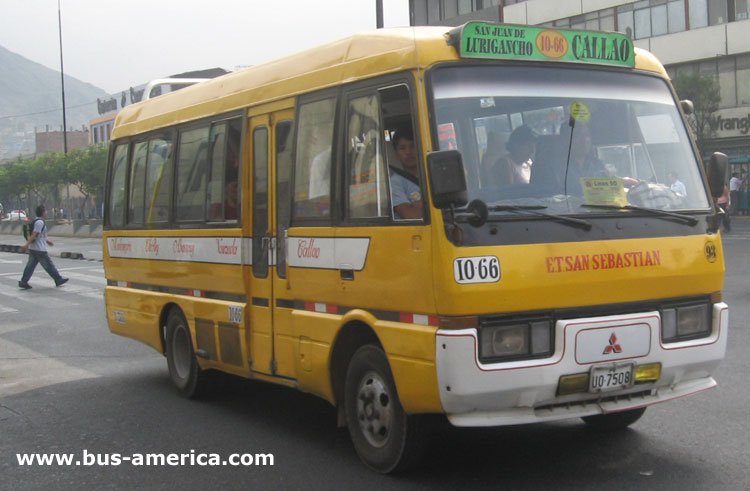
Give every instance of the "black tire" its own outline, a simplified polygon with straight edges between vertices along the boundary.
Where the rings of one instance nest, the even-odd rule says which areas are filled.
[[[347,369],[344,400],[346,420],[350,435],[356,451],[363,463],[377,472],[388,473],[405,470],[417,464],[421,458],[424,447],[424,440],[421,429],[421,422],[417,416],[407,416],[400,403],[386,355],[380,348],[372,345],[366,345],[359,348],[353,356]]]
[[[583,421],[593,429],[599,431],[609,432],[623,430],[639,420],[647,408],[641,408],[614,413],[582,417]]]
[[[180,310],[174,309],[169,314],[166,326],[166,354],[170,377],[180,394],[187,398],[196,398],[203,394],[206,385],[205,374],[198,365],[193,347],[191,334],[188,324]]]

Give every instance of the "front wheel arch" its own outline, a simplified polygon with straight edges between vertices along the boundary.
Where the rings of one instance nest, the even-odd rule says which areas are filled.
[[[360,347],[369,344],[384,349],[374,330],[367,324],[357,321],[347,323],[341,328],[333,344],[329,368],[330,380],[334,398],[333,403],[338,407],[339,413],[338,424],[342,427],[346,425],[343,412],[344,400],[344,388],[347,369],[354,354]]]

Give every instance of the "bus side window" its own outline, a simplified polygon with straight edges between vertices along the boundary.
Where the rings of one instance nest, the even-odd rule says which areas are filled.
[[[335,114],[335,98],[331,98],[302,104],[299,111],[299,122],[296,146],[296,159],[294,169],[294,204],[293,215],[295,219],[300,218],[304,219],[325,218],[330,217],[331,195],[331,178],[333,133]]]
[[[180,222],[204,220],[204,209],[208,172],[209,127],[205,126],[180,132],[177,170],[176,220]]]
[[[241,120],[237,118],[227,122],[212,125],[210,139],[211,167],[207,198],[208,206],[208,221],[235,221],[239,218],[240,204],[239,195],[240,191],[239,174],[241,155]]]
[[[377,94],[350,99],[348,106],[347,119],[347,138],[348,214],[351,219],[390,217],[390,197],[388,187],[388,179],[383,152],[382,132],[380,126],[380,106]]]
[[[391,206],[388,213],[395,221],[408,220],[422,220],[424,216],[423,200],[424,184],[421,174],[418,139],[413,122],[411,111],[411,101],[409,89],[405,83],[378,90],[381,103],[381,112],[385,118],[383,126],[388,130],[383,132],[386,138],[385,146],[387,150],[384,154],[387,158],[390,192],[390,200]]]
[[[129,143],[118,144],[115,149],[112,162],[111,179],[111,191],[109,203],[109,208],[108,225],[114,227],[120,227],[124,225],[125,221],[124,211],[125,213],[126,183]]]
[[[147,201],[145,205],[146,217],[146,223],[150,225],[158,223],[166,223],[169,219],[169,215],[172,184],[172,139],[154,138],[149,141],[149,147],[148,166],[146,176],[146,188],[145,197]]]
[[[239,185],[241,153],[241,122],[238,118],[229,122],[229,128],[225,159],[225,185],[224,208],[224,219],[230,221],[239,219],[240,210],[240,194],[241,186]]]
[[[286,256],[285,251],[286,243],[285,239],[287,230],[290,224],[291,204],[290,188],[292,167],[292,158],[293,124],[290,120],[277,123],[275,130],[276,174],[277,245],[278,249],[277,258],[277,270],[279,277],[286,278]]]
[[[148,151],[148,141],[143,141],[135,144],[133,154],[134,154],[131,165],[129,189],[130,193],[129,199],[128,220],[128,224],[142,225],[144,220],[144,207],[145,185]]]

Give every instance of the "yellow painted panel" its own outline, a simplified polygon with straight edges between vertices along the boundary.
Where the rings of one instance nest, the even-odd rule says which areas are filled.
[[[437,383],[437,376],[435,364],[395,356],[389,356],[389,362],[396,385],[400,401],[405,411],[410,414],[419,413],[437,413],[442,411]]]
[[[604,305],[707,294],[722,290],[724,269],[721,243],[715,235],[561,243],[533,244],[517,246],[472,247],[470,252],[443,241],[435,263],[436,282],[444,287],[437,291],[438,312],[443,315],[472,315],[490,313],[515,312],[582,306]],[[466,256],[494,255],[499,258],[502,279],[496,283],[460,285],[454,280],[453,259]],[[711,263],[704,252],[708,243],[715,247],[716,256]]]
[[[159,352],[163,352],[160,330],[158,326],[158,315],[153,308],[147,308],[153,304],[142,301],[142,295],[136,294],[131,290],[113,287],[107,287],[105,291],[107,319],[111,332],[126,337],[137,340],[153,348]]]

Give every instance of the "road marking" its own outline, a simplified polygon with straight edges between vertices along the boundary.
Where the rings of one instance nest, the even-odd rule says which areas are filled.
[[[102,277],[96,277],[91,275],[83,274],[75,272],[72,272],[67,274],[68,277],[88,283],[92,283],[98,285],[102,287],[106,286],[107,282],[106,278]],[[66,287],[71,284],[69,282]]]
[[[11,289],[0,289],[0,296],[9,298],[16,302],[21,302],[32,303],[38,306],[39,302],[43,303],[43,308],[67,308],[81,305],[71,301],[70,298],[60,298],[48,295],[46,289],[55,289],[53,280],[49,279],[43,283],[31,282],[34,289],[28,290],[23,290],[18,288],[16,283]]]
[[[61,383],[99,377],[95,373],[68,365],[59,360],[31,350],[23,346],[4,339],[0,346],[0,398],[11,395],[18,394],[31,390]]]

